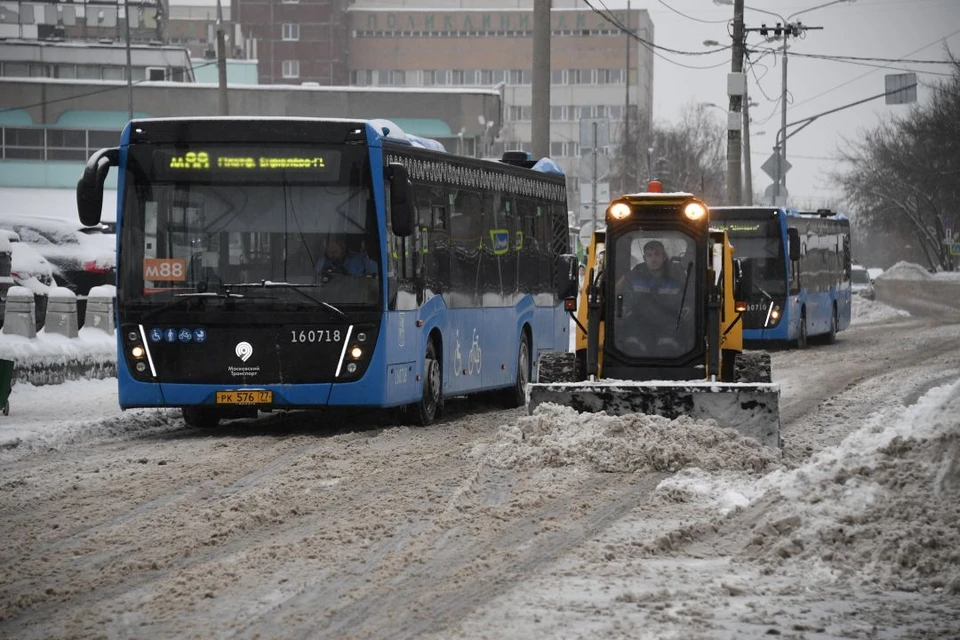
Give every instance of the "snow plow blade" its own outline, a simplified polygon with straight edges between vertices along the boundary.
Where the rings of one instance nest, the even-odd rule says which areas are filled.
[[[527,385],[527,408],[529,415],[542,403],[553,403],[570,407],[579,412],[604,413],[615,415],[641,413],[662,416],[672,420],[684,414],[695,419],[714,419],[719,427],[731,428],[769,448],[780,449],[779,385],[772,383],[746,383],[647,381],[642,382],[622,381],[596,382],[532,383]]]

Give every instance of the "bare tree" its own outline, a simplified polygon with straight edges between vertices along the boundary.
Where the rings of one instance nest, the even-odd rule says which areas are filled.
[[[656,178],[662,182],[665,191],[681,191],[693,193],[705,199],[708,203],[720,203],[725,196],[725,131],[708,117],[701,106],[689,106],[683,112],[678,124],[656,124],[651,129],[644,126],[647,119],[632,113],[628,139],[624,139],[622,132],[612,172],[611,184],[619,187],[619,193],[637,192],[645,189],[647,180]]]
[[[960,197],[960,62],[952,58],[953,72],[949,79],[934,86],[932,100],[928,105],[915,106],[907,116],[893,119],[869,132],[862,141],[847,144],[849,148],[841,152],[842,158],[852,168],[835,176],[844,189],[853,211],[855,227],[861,227],[861,233],[877,232],[898,235],[904,240],[912,237],[932,270],[954,270],[958,258],[944,241],[946,228],[951,226]]]

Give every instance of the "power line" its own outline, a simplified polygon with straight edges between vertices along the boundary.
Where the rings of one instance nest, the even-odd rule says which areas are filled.
[[[659,3],[671,11],[689,20],[705,24],[718,24],[729,23],[732,21],[728,19],[720,20],[705,20],[688,15],[676,9],[663,0],[658,0]]]
[[[590,0],[584,0],[585,4],[593,11],[610,23],[617,27],[618,29],[646,47],[680,55],[699,56],[708,55],[729,50],[731,45],[705,51],[686,51],[674,49],[653,43],[642,38],[634,33],[625,26],[606,6],[602,0],[597,0],[604,8],[606,12],[602,11],[591,4]]]
[[[801,105],[846,86],[876,72],[873,70],[856,77],[851,80],[842,82],[842,83],[804,100],[792,105],[795,107]],[[959,33],[960,29],[944,36],[939,37],[927,44],[906,54],[907,56],[915,54]]]

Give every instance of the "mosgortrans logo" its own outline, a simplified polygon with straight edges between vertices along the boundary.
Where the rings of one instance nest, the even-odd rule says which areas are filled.
[[[237,344],[235,348],[235,353],[241,361],[245,362],[252,356],[253,352],[253,348],[251,344],[245,341],[242,341]]]

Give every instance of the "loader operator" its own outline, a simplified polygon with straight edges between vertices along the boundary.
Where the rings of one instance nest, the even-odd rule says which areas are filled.
[[[617,294],[623,298],[623,315],[618,325],[618,343],[631,354],[653,357],[666,357],[682,354],[692,346],[692,312],[693,291],[686,291],[683,274],[676,278],[670,271],[669,260],[663,243],[658,240],[650,240],[643,245],[643,262],[636,264],[617,284]]]

